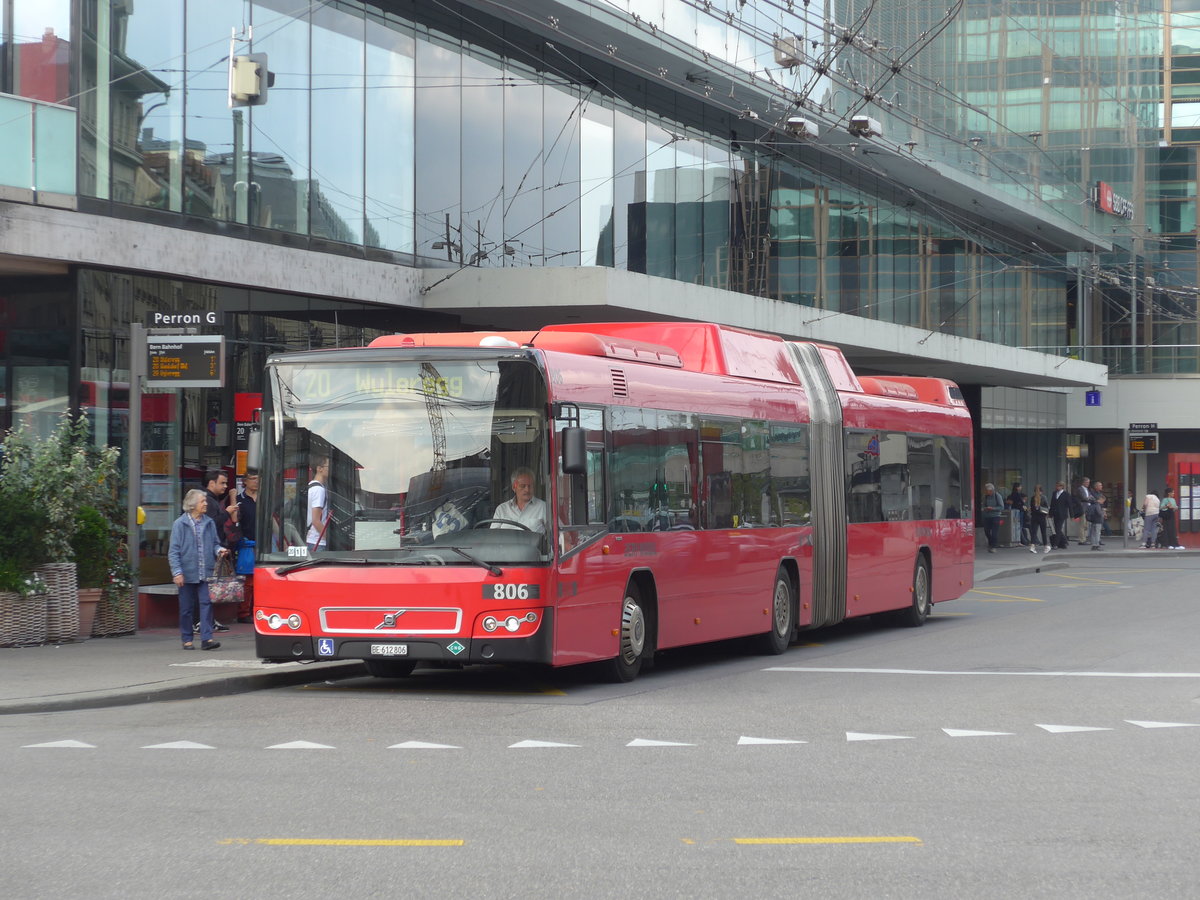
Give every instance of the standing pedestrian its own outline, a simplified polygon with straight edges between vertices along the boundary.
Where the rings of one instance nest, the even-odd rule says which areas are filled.
[[[243,490],[237,497],[238,513],[238,520],[242,533],[242,541],[238,548],[239,554],[248,547],[250,556],[254,556],[253,548],[256,543],[256,505],[260,479],[259,473],[255,470],[249,470],[245,476]],[[239,571],[244,577],[244,587],[243,602],[239,607],[237,621],[241,624],[251,623],[253,619],[253,572],[252,567],[249,572]]]
[[[183,513],[173,524],[169,541],[168,558],[173,580],[178,589],[180,630],[183,650],[193,650],[193,624],[198,619],[202,650],[208,651],[220,648],[220,643],[212,639],[214,623],[208,585],[216,559],[229,552],[218,543],[215,523],[206,513],[208,498],[205,491],[194,489],[188,492],[183,502]]]
[[[1030,540],[1030,552],[1037,553],[1039,546],[1044,547],[1044,552],[1049,552],[1051,548],[1047,531],[1047,517],[1049,513],[1048,500],[1041,484],[1036,484],[1034,491],[1029,500]]]
[[[1074,490],[1074,497],[1078,505],[1079,511],[1078,515],[1072,515],[1078,525],[1078,544],[1082,546],[1088,543],[1087,533],[1088,529],[1088,522],[1087,515],[1092,499],[1089,476],[1082,476],[1079,483]]]
[[[1053,545],[1059,549],[1065,549],[1069,543],[1066,534],[1066,524],[1070,514],[1070,496],[1065,489],[1064,482],[1058,481],[1051,496],[1050,507],[1054,530]]]
[[[1004,502],[996,491],[993,483],[985,483],[985,495],[981,504],[982,510],[984,530],[988,545],[988,553],[995,553],[998,541],[1000,523],[1005,506]]]
[[[1107,501],[1102,482],[1096,480],[1091,486],[1091,497],[1086,518],[1088,523],[1088,537],[1092,550],[1097,551],[1101,550],[1101,533],[1106,515],[1106,505]]]
[[[1177,534],[1177,526],[1178,504],[1174,497],[1174,488],[1168,487],[1160,504],[1160,521],[1162,529],[1161,544],[1167,549],[1185,549],[1179,542]]]
[[[1159,527],[1160,509],[1160,497],[1151,489],[1144,497],[1142,511],[1144,524],[1143,533],[1144,540],[1143,549],[1154,549]]]
[[[310,552],[324,549],[327,544],[327,531],[329,523],[327,488],[330,464],[329,457],[324,454],[314,459],[313,476],[308,484],[307,495],[307,526],[306,543]]]
[[[237,531],[236,510],[236,498],[232,504],[227,498],[230,493],[227,473],[223,469],[214,468],[208,470],[205,475],[206,513],[214,522],[219,546],[229,549],[237,544],[236,540],[231,541]],[[213,629],[218,632],[230,631],[229,627],[213,619]],[[194,624],[195,631],[201,630],[198,619]]]
[[[1027,498],[1022,489],[1021,481],[1015,481],[1010,494],[1007,499],[1008,506],[1016,513],[1016,534],[1019,542],[1023,545],[1030,543],[1026,535],[1026,529],[1029,523],[1026,513]]]

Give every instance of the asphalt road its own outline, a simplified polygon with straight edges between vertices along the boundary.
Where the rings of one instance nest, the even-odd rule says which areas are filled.
[[[865,622],[814,633],[780,657],[749,656],[737,645],[671,653],[631,686],[596,685],[577,672],[425,671],[397,683],[366,678],[205,700],[0,719],[0,766],[5,810],[0,891],[5,897],[293,897],[297,895],[541,897],[1104,897],[1194,897],[1197,892],[1196,837],[1200,827],[1200,669],[1195,581],[1200,563],[1140,567],[1134,558],[982,584],[965,599],[944,605],[921,630]]]

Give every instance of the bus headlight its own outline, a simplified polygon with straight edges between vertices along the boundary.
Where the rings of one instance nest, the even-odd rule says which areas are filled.
[[[526,624],[533,625],[538,622],[538,614],[532,610],[519,615],[515,614],[508,614],[502,621],[494,615],[487,615],[482,619],[480,624],[485,632],[492,633],[501,628],[510,633],[516,633],[522,630],[522,626]]]

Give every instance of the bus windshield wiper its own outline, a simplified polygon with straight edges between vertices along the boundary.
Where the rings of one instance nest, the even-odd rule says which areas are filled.
[[[484,561],[460,547],[451,545],[444,545],[446,549],[450,549],[469,561],[477,565],[486,569],[489,573],[495,577],[499,577],[503,575],[503,570],[494,565]]]
[[[343,565],[365,565],[370,564],[374,561],[363,558],[334,557],[323,555],[321,556],[311,557],[303,561],[281,567],[275,571],[275,575],[286,575],[291,572],[310,567],[335,564]]]

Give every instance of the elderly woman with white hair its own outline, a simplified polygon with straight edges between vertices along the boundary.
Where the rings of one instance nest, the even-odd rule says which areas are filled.
[[[208,586],[216,559],[227,553],[218,539],[214,520],[206,514],[208,499],[205,491],[193,489],[186,494],[183,503],[183,514],[173,523],[168,552],[168,559],[174,582],[179,590],[180,625],[183,650],[194,650],[192,635],[198,607],[202,650],[216,650],[221,644],[212,639],[214,621]]]

